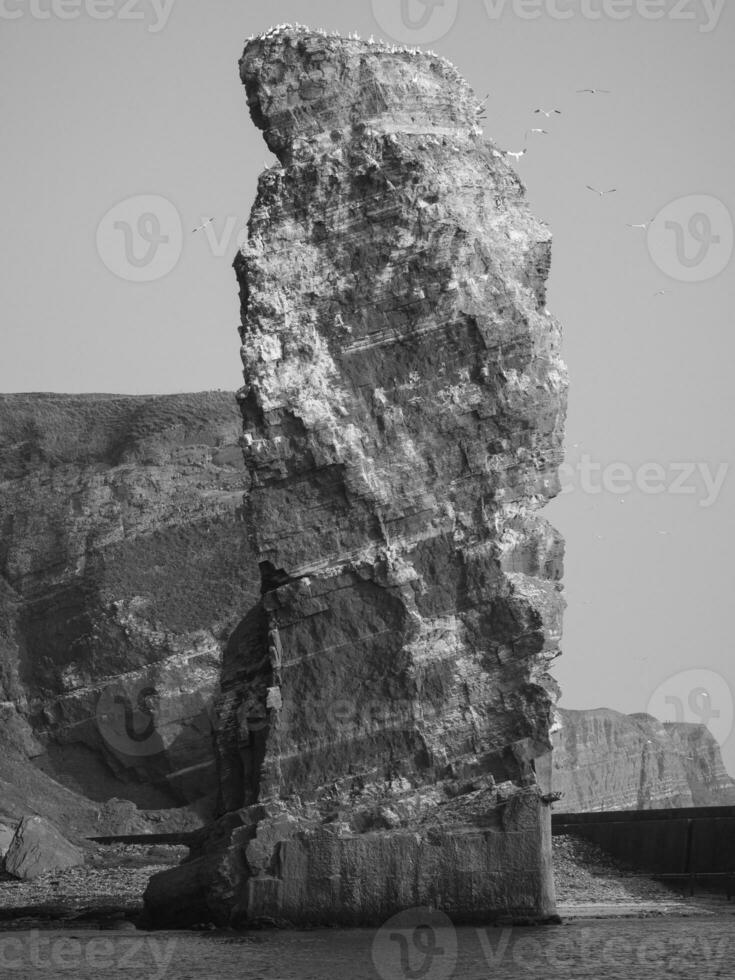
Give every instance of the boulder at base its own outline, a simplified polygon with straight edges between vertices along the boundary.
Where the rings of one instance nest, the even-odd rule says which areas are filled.
[[[62,836],[53,825],[40,816],[28,816],[23,818],[16,830],[5,857],[5,870],[16,878],[30,880],[50,871],[60,870],[84,864],[83,852]]]
[[[2,864],[11,842],[14,836],[14,832],[13,828],[1,823],[0,824],[0,865]]]

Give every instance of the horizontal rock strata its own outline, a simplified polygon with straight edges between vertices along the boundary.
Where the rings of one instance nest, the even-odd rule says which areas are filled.
[[[501,153],[478,129],[478,100],[454,68],[437,56],[287,27],[249,41],[240,65],[251,114],[280,163],[261,175],[246,242],[235,262],[242,300],[243,438],[250,483],[244,518],[260,566],[262,599],[244,618],[224,658],[217,733],[221,810],[229,815],[199,862],[152,883],[147,899],[153,922],[164,923],[174,902],[230,924],[377,921],[408,905],[433,904],[462,921],[510,913],[541,918],[554,914],[548,840],[549,813],[534,773],[535,760],[547,752],[555,688],[546,670],[558,651],[561,617],[562,542],[538,511],[557,492],[566,386],[558,324],[544,307],[551,235],[528,210],[522,184]]]
[[[218,688],[223,650],[242,615],[242,602],[257,599],[259,574],[240,517],[245,476],[236,401],[230,392],[163,396],[63,395],[0,395],[0,491],[3,497],[0,560],[0,712],[3,745],[77,792],[98,802],[121,796],[149,808],[201,803],[211,815],[216,783],[212,745],[212,704]]]
[[[662,723],[649,715],[641,714],[626,715],[609,709],[575,711],[557,709],[558,724],[552,738],[554,748],[549,767],[549,789],[563,795],[555,809],[571,812],[725,805],[735,805],[735,782],[726,772],[718,744],[704,725],[680,722]]]

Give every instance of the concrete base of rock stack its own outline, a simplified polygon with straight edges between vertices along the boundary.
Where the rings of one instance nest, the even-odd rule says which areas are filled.
[[[557,688],[547,669],[560,650],[562,541],[538,512],[557,491],[567,387],[558,325],[544,305],[551,244],[548,230],[527,210],[522,183],[478,126],[479,102],[453,66],[432,54],[284,26],[248,42],[240,67],[251,114],[280,163],[262,174],[245,244],[234,262],[242,299],[243,445],[250,483],[243,509],[249,544],[259,562],[262,599],[245,613],[225,652],[215,726],[221,816],[199,853],[183,866],[152,879],[146,898],[151,925],[182,925],[202,919],[243,927],[257,923],[368,925],[415,906],[432,906],[460,922],[510,917],[545,922],[555,917],[550,858],[550,813],[534,769],[547,752]]]
[[[412,908],[438,908],[457,923],[504,921],[549,923],[557,921],[552,875],[550,809],[536,789],[514,792],[501,802],[482,793],[476,795],[472,814],[456,814],[454,822],[440,823],[435,812],[428,824],[355,832],[347,825],[294,815],[293,806],[273,802],[229,815],[213,834],[204,851],[181,866],[153,877],[146,893],[149,926],[163,928],[210,922],[237,928],[271,925],[353,926],[378,925],[399,911]]]

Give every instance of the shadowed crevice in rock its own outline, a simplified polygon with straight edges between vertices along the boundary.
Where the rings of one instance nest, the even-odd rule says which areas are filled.
[[[218,813],[226,813],[257,802],[268,731],[267,691],[272,682],[272,673],[268,649],[268,629],[267,616],[262,603],[258,603],[248,613],[230,637],[224,652],[221,680],[221,692],[218,704],[216,749],[219,784]]]

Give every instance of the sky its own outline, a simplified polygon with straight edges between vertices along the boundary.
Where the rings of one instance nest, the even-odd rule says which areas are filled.
[[[3,309],[0,390],[140,393],[239,388],[238,292],[231,264],[263,168],[275,162],[249,117],[236,66],[246,37],[279,23],[292,22],[428,47],[452,60],[487,104],[484,132],[503,149],[528,151],[516,164],[534,212],[551,226],[554,244],[547,305],[562,323],[570,382],[563,492],[544,512],[566,538],[564,641],[554,672],[562,688],[562,707],[648,711],[663,720],[704,721],[723,746],[726,765],[735,774],[732,553],[735,542],[735,479],[732,438],[735,282],[733,277],[735,12],[720,0],[272,0],[266,5],[222,0],[0,0],[0,82],[4,91],[1,274]]]

